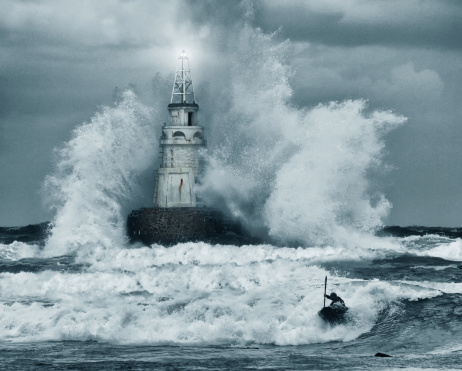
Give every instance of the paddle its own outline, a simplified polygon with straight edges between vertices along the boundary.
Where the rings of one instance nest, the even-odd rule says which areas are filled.
[[[324,298],[324,307],[325,309],[326,294],[327,279],[327,275],[325,278],[325,283]]]

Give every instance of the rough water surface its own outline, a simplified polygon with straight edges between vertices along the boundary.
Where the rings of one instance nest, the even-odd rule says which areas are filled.
[[[16,242],[0,245],[0,341],[0,358],[4,367],[17,368],[38,367],[59,369],[77,365],[81,368],[170,368],[187,369],[212,368],[350,369],[371,368],[460,368],[462,347],[462,243],[460,239],[434,235],[372,238],[368,247],[299,247],[210,245],[203,243],[186,243],[167,248],[155,244],[151,247],[135,246],[112,249],[91,262],[81,262],[76,254],[51,257],[43,256],[43,244]],[[328,291],[335,291],[350,307],[347,323],[335,326],[324,323],[317,313],[323,306],[324,278],[328,275]],[[17,235],[24,236],[24,230],[2,229],[2,242]],[[374,358],[377,352],[389,354],[392,358]]]

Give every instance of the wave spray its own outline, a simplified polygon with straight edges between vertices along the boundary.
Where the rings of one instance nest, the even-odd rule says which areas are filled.
[[[153,167],[157,144],[157,137],[152,119],[154,113],[142,104],[131,90],[122,93],[120,101],[113,107],[105,107],[88,122],[81,125],[74,130],[72,139],[56,152],[57,158],[56,172],[45,179],[45,190],[49,204],[56,212],[46,247],[46,254],[70,254],[77,250],[82,253],[97,254],[97,251],[123,246],[126,242],[125,229],[125,211],[140,196],[141,186],[138,181],[144,172]]]
[[[368,112],[366,100],[353,100],[323,104],[310,109],[300,109],[291,105],[292,90],[289,83],[293,73],[285,61],[291,43],[276,43],[274,37],[245,25],[237,38],[233,35],[226,43],[229,49],[225,64],[228,71],[223,81],[216,85],[231,87],[225,94],[214,90],[209,97],[209,107],[219,107],[210,119],[212,137],[207,170],[201,191],[204,199],[240,219],[251,229],[258,230],[266,229],[270,236],[283,242],[296,241],[303,244],[314,245],[344,241],[352,231],[371,231],[380,226],[391,205],[379,191],[373,188],[369,180],[372,173],[383,172],[384,134],[407,119],[388,111]]]

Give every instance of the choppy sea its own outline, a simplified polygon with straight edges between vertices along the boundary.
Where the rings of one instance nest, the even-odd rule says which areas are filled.
[[[0,362],[3,369],[231,369],[235,370],[248,369],[462,369],[462,242],[460,229],[386,228],[377,236],[370,236],[367,246],[280,247],[271,245],[235,246],[200,243],[184,243],[172,247],[127,245],[84,259],[78,254],[46,256],[47,223],[19,228],[0,228]],[[348,322],[338,325],[328,325],[316,314],[323,306],[324,276],[328,277],[327,292],[336,292],[349,306]],[[379,352],[393,356],[385,358],[373,357]]]

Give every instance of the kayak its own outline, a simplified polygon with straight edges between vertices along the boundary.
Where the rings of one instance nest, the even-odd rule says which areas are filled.
[[[346,318],[345,315],[348,310],[348,307],[344,306],[337,305],[333,306],[330,306],[322,308],[318,313],[321,318],[325,321],[331,324],[340,324],[346,322]]]

